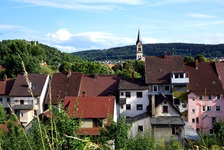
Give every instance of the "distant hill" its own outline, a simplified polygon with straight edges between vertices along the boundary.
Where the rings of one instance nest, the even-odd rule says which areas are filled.
[[[144,44],[143,46],[143,50],[144,56],[157,56],[161,55],[166,51],[168,55],[173,55],[192,56],[196,56],[197,54],[201,54],[205,56],[206,57],[223,57],[224,55],[224,44],[218,44],[214,45],[208,44],[201,44],[181,43],[160,43],[156,44]],[[107,60],[120,60],[135,59],[136,57],[136,46],[134,45],[129,45],[129,46],[110,48],[111,49],[95,50],[91,50],[76,52],[72,53],[73,55],[81,57],[83,59],[89,60],[91,61],[96,60],[100,61]]]

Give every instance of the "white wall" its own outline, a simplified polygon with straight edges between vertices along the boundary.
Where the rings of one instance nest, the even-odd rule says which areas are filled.
[[[43,112],[44,106],[44,101],[45,95],[48,93],[46,93],[48,88],[49,80],[50,79],[49,74],[47,77],[44,85],[40,96],[39,99],[39,107],[38,114],[41,114]]]
[[[147,107],[149,105],[148,94],[148,90],[120,90],[120,98],[125,98],[127,99],[126,100],[126,104],[124,105],[123,106],[123,110],[120,105],[120,114],[124,113],[127,116],[131,117],[147,112],[146,106]],[[141,110],[137,110],[137,104],[143,104],[143,109]],[[136,92],[142,92],[142,98],[137,98]],[[126,98],[125,92],[131,92],[131,96],[130,98]],[[127,104],[131,104],[131,110],[126,110],[126,105]],[[123,92],[124,94],[123,96],[121,96],[121,92]]]
[[[154,116],[180,116],[180,115],[177,111],[177,110],[174,109],[176,108],[172,108],[176,106],[171,106],[173,105],[168,102],[167,101],[165,105],[164,101],[159,105],[157,106],[155,112],[156,110],[156,115]],[[168,106],[168,113],[163,113],[163,106]]]

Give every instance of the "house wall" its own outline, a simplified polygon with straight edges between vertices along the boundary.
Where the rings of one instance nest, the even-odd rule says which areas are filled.
[[[3,107],[4,108],[8,108],[8,105],[7,98],[9,98],[7,95],[1,95],[0,98],[2,99],[1,103]],[[9,106],[10,104],[10,99],[9,100]]]
[[[150,116],[146,117],[142,119],[136,121],[132,123],[131,129],[130,129],[129,133],[129,137],[135,137],[133,138],[137,137],[138,133],[139,133],[138,130],[138,126],[143,126],[143,134],[151,134],[151,128],[150,117],[148,117]]]
[[[172,140],[178,140],[178,135],[176,135],[172,134],[172,128],[168,126],[153,126],[152,128],[154,136],[155,139],[158,140],[165,140],[163,141],[168,142]]]
[[[197,95],[192,92],[189,94],[188,95],[188,121],[191,126],[196,130],[197,128],[201,130],[199,131],[204,131],[205,133],[209,133],[212,128],[212,118],[215,117],[216,119],[216,121],[224,120],[224,98],[222,94],[220,97],[220,99],[217,99],[217,95],[212,95],[212,99],[210,100],[208,99],[208,95],[204,96],[203,95],[201,100],[200,100],[198,95]],[[216,106],[220,106],[221,111],[216,111]],[[208,106],[211,106],[211,111],[208,111]],[[205,106],[205,110],[203,110],[203,106]],[[198,122],[196,122],[196,118],[198,118]],[[194,109],[194,111],[191,110]]]
[[[155,111],[156,113],[155,112],[155,117],[160,116],[179,116],[181,115],[177,112],[178,111],[174,109],[172,105],[173,104],[171,104],[168,102],[164,103],[166,102],[164,100],[161,104],[156,107]],[[168,106],[168,113],[163,113],[163,106]]]
[[[47,93],[49,82],[50,78],[49,75],[48,75],[45,81],[45,83],[42,90],[41,94],[39,98],[39,104],[38,102],[39,106],[38,114],[41,114],[44,110],[44,103],[45,97]]]
[[[157,93],[158,94],[162,91],[164,93],[171,93],[171,87],[168,83],[167,85],[149,85],[149,93],[153,92],[151,93],[156,94]],[[153,86],[158,86],[158,91],[157,92],[153,91]],[[169,86],[169,90],[167,91],[165,91],[165,86]]]
[[[126,98],[126,102],[125,106],[124,104],[122,109],[120,105],[120,114],[123,114],[127,116],[131,117],[141,114],[145,112],[147,112],[146,106],[147,107],[149,105],[148,94],[148,90],[120,90],[120,98]],[[137,104],[142,104],[143,108],[142,110],[137,110]],[[137,97],[136,93],[138,92],[142,92],[142,98],[137,98]],[[131,94],[130,98],[128,98],[125,96],[125,92],[130,92]],[[131,106],[131,110],[126,110],[126,105],[127,104],[130,104]],[[124,93],[122,97],[121,95],[121,91],[122,92]]]

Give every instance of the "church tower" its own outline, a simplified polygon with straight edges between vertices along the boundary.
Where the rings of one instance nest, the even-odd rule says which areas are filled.
[[[140,30],[139,28],[138,33],[136,44],[136,60],[143,60],[143,47],[140,35]]]

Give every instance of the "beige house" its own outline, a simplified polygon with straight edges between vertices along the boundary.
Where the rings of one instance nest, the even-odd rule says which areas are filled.
[[[29,83],[26,82],[25,77],[26,76],[21,75],[17,75],[16,79],[9,95],[10,99],[10,103],[13,110],[18,117],[21,123],[25,126],[32,120],[34,116],[38,115],[43,112],[44,106],[44,101],[46,97],[48,89],[49,79],[49,75],[45,74],[30,74],[28,75],[29,81]],[[32,96],[30,92],[29,93],[28,88],[32,88],[33,98]]]

